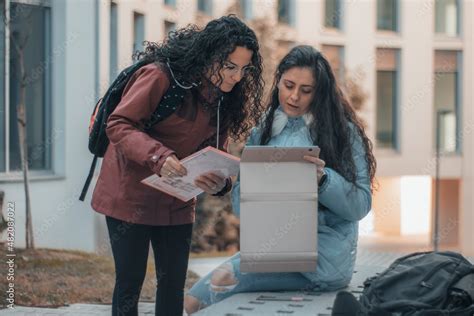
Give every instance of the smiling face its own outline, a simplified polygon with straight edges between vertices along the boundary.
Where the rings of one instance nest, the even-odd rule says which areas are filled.
[[[228,57],[224,63],[219,73],[222,78],[222,81],[219,85],[219,79],[220,79],[218,75],[214,75],[209,78],[212,83],[220,88],[221,91],[226,92],[230,92],[237,83],[246,75],[250,68],[251,59],[253,54],[251,50],[250,50],[245,47],[238,46]]]
[[[293,67],[283,73],[278,83],[279,95],[279,102],[286,114],[291,117],[296,117],[301,116],[308,112],[315,93],[315,81],[311,69],[306,67]]]

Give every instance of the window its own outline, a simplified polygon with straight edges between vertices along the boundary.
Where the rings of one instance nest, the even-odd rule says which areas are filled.
[[[7,150],[6,141],[6,124],[5,97],[5,64],[6,60],[5,37],[5,23],[0,23],[0,97],[1,95],[0,104],[0,173],[5,172],[6,164],[6,154]],[[5,15],[5,1],[1,0],[0,3],[1,8],[0,9],[1,16],[4,17]]]
[[[134,35],[133,48],[133,52],[140,51],[143,49],[143,42],[145,39],[145,16],[142,14],[135,12],[134,13]]]
[[[176,30],[176,23],[168,21],[165,21],[164,23],[164,27],[165,37],[167,37],[169,33],[170,32]]]
[[[379,30],[398,31],[398,5],[397,0],[377,0],[377,29]]]
[[[252,1],[250,0],[240,0],[240,5],[242,14],[244,19],[249,20],[252,18]]]
[[[342,11],[341,0],[325,0],[325,27],[330,28],[340,29],[341,27]]]
[[[110,77],[109,79],[111,83],[116,77],[118,73],[118,23],[117,4],[112,2],[110,9],[110,50],[109,69]]]
[[[21,162],[19,138],[19,131],[17,123],[17,109],[21,96],[21,84],[26,84],[24,99],[27,124],[27,138],[28,165],[31,170],[51,170],[51,101],[50,91],[51,83],[51,28],[50,7],[45,5],[46,1],[12,1],[8,3],[1,1],[3,13],[8,15],[10,19],[9,26],[2,23],[1,32],[2,43],[0,48],[1,60],[1,75],[2,91],[0,105],[1,119],[0,124],[1,146],[0,171],[7,173],[21,170]],[[10,34],[7,48],[4,41],[6,32]],[[25,77],[21,76],[21,64],[24,64]],[[8,91],[4,89],[6,81],[9,85]],[[7,66],[10,74],[6,77]]]
[[[176,7],[176,0],[164,0],[164,4],[172,7]]]
[[[294,0],[278,0],[278,21],[293,26],[295,22],[295,7],[294,9],[295,4]]]
[[[344,47],[340,46],[330,45],[322,45],[321,51],[330,64],[336,78],[339,82],[343,82],[344,78]]]
[[[207,15],[212,15],[212,0],[198,0],[197,6],[199,11],[204,13]]]
[[[436,0],[435,5],[435,32],[441,34],[449,36],[457,36],[459,33],[460,24],[459,17],[459,0]]]
[[[461,77],[459,69],[461,56],[461,52],[451,51],[435,51],[434,70],[435,68],[434,79],[434,114],[434,137],[439,136],[440,151],[450,153],[459,152],[461,147],[460,140],[457,136],[459,131],[459,95],[459,91],[461,84]]]
[[[376,134],[377,146],[381,148],[389,148],[398,149],[397,136],[397,111],[398,89],[399,67],[399,51],[395,49],[377,49],[377,74],[376,78],[377,82],[377,103],[376,126]]]

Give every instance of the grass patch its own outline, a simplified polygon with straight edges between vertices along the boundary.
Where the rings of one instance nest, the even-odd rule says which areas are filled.
[[[99,303],[111,304],[115,275],[113,258],[108,256],[100,256],[95,254],[77,251],[42,249],[28,250],[16,249],[14,286],[15,292],[15,306],[57,307],[75,303]],[[140,297],[140,301],[155,301],[156,279],[153,256],[150,254],[146,277]],[[8,282],[6,276],[8,272],[8,267],[6,263],[6,251],[4,245],[0,245],[0,254],[2,261],[0,268],[0,308],[6,308],[6,291],[8,287]],[[199,278],[194,272],[188,271],[186,283],[186,289],[190,288]]]

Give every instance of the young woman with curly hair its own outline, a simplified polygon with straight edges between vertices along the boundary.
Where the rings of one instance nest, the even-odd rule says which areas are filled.
[[[287,290],[294,291],[325,291],[334,290],[347,286],[351,280],[356,257],[358,230],[358,223],[371,209],[371,196],[376,166],[376,162],[372,152],[372,145],[365,133],[361,123],[337,84],[332,70],[328,62],[320,52],[310,46],[296,46],[282,60],[277,69],[266,116],[262,120],[252,131],[246,146],[262,146],[293,147],[318,145],[321,151],[319,158],[311,156],[304,157],[309,163],[314,163],[317,174],[319,203],[318,210],[318,261],[315,271],[300,273],[241,273],[239,252],[195,284],[185,298],[185,309],[190,314],[226,298],[233,294],[245,292]],[[234,212],[239,216],[240,210],[240,186],[239,181],[233,186],[232,201]]]
[[[115,264],[116,275],[112,311],[112,315],[137,315],[137,305],[145,276],[150,242],[154,253],[157,279],[156,314],[170,316],[183,314],[183,296],[192,228],[195,217],[195,199],[185,203],[139,182],[153,173],[165,177],[178,177],[186,174],[186,170],[178,161],[210,143],[222,149],[227,136],[241,138],[259,118],[262,111],[260,102],[263,84],[261,76],[262,65],[258,42],[254,32],[236,17],[228,16],[211,21],[202,30],[193,25],[170,33],[163,43],[148,43],[144,52],[136,54],[137,60],[149,62],[134,73],[124,90],[120,103],[108,119],[106,131],[110,144],[105,155],[92,200],[92,206],[96,211],[105,215]],[[164,98],[171,97],[167,91],[178,86],[186,91],[176,111],[151,129],[144,133],[144,124]],[[222,195],[230,190],[231,182],[214,174],[206,174],[196,179],[196,185],[209,194]]]

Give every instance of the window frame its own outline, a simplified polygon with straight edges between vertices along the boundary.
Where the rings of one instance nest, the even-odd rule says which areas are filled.
[[[164,18],[163,25],[164,32],[163,38],[166,38],[170,32],[175,31],[177,28],[177,24],[176,22],[165,19]],[[174,26],[172,28],[168,27],[170,26]]]
[[[197,11],[202,14],[209,15],[207,16],[212,16],[213,8],[213,4],[212,0],[201,0],[204,2],[202,2],[204,6],[203,8],[200,8],[200,2],[201,1],[197,0],[196,5]]]
[[[338,26],[331,26],[327,25],[328,18],[327,15],[327,2],[330,0],[324,0],[323,4],[324,8],[323,11],[324,17],[323,22],[324,28],[331,30],[333,30],[342,31],[344,27],[344,18],[343,20],[344,14],[344,4],[342,0],[334,0],[336,3],[336,11],[338,19],[337,22]]]
[[[163,3],[165,5],[172,8],[176,8],[177,4],[176,2],[178,1],[175,0],[164,0]]]
[[[445,32],[441,33],[436,31],[437,23],[437,13],[436,15],[438,0],[434,0],[434,20],[433,27],[434,25],[433,31],[436,37],[458,38],[462,37],[462,1],[460,0],[455,0],[457,9],[456,12],[456,33],[454,36],[450,35]]]
[[[109,36],[109,81],[111,84],[117,76],[119,72],[118,59],[118,49],[119,45],[118,40],[118,19],[119,17],[118,12],[119,8],[117,3],[111,0],[109,11],[110,16],[109,25],[110,29]]]
[[[9,133],[6,131],[9,131],[9,105],[7,108],[7,104],[9,104],[9,80],[7,80],[9,70],[7,66],[9,59],[9,27],[8,23],[2,23],[2,29],[0,30],[2,33],[0,38],[3,42],[3,51],[0,51],[0,56],[3,56],[1,63],[2,63],[2,70],[3,70],[0,74],[3,79],[2,85],[3,91],[3,97],[0,103],[0,118],[3,122],[4,130],[0,135],[2,135],[3,139],[0,143],[4,149],[3,165],[0,170],[0,177],[7,172],[9,164],[9,154],[7,154],[7,149],[9,146]],[[7,17],[7,13],[9,10],[9,0],[1,0],[0,5],[2,6],[1,10],[2,14],[5,13],[5,20]]]
[[[1,102],[0,111],[3,106],[3,115],[5,132],[4,134],[5,158],[4,171],[0,171],[0,182],[19,181],[23,180],[22,170],[11,170],[10,149],[10,118],[11,114],[10,107],[11,98],[10,93],[10,60],[11,56],[10,52],[11,46],[10,42],[11,32],[11,27],[10,23],[4,23],[4,54],[3,58],[4,70],[3,76],[5,93]],[[2,2],[7,21],[11,20],[11,3],[43,7],[48,9],[45,12],[44,28],[45,34],[45,56],[51,56],[52,50],[52,5],[51,0],[6,0]],[[49,65],[47,70],[44,74],[44,97],[45,110],[43,126],[46,131],[45,136],[46,140],[51,138],[53,130],[53,113],[54,109],[52,91],[52,78],[54,70],[54,65]],[[49,149],[45,152],[45,169],[28,169],[32,180],[39,179],[48,179],[55,175],[54,170],[54,146],[51,145]]]
[[[395,23],[394,29],[388,29],[380,28],[379,25],[379,4],[380,4],[379,0],[377,0],[376,3],[376,30],[379,32],[400,33],[400,25],[401,17],[400,19],[401,9],[401,5],[400,0],[393,0],[394,4],[393,9],[395,10],[394,15],[394,25]]]
[[[242,15],[245,20],[251,20],[253,17],[253,10],[252,1],[250,0],[240,0],[240,4]]]
[[[463,98],[462,100],[463,92],[463,50],[434,49],[434,55],[437,52],[449,52],[451,51],[456,53],[456,64],[455,71],[437,71],[436,66],[434,66],[432,75],[436,84],[438,74],[449,73],[455,73],[455,84],[454,99],[455,97],[454,109],[456,126],[455,131],[455,150],[448,152],[443,152],[444,155],[462,155],[463,151],[462,149],[463,145],[463,122],[462,117],[463,111]],[[434,149],[436,152],[437,127],[437,118],[438,112],[434,102],[435,95],[433,92],[433,122],[435,122],[434,131]],[[432,88],[435,89],[435,84]]]
[[[285,0],[288,1],[288,21],[285,21],[281,19],[280,10],[280,0],[278,0],[277,3],[277,15],[278,23],[286,24],[287,25],[291,27],[294,27],[296,23],[296,5],[295,0]]]
[[[137,51],[143,51],[144,47],[143,46],[143,42],[146,38],[146,16],[143,12],[134,10],[133,13],[133,35],[132,50],[132,54],[133,54]],[[138,41],[138,36],[136,35],[142,35],[141,38],[142,40]]]
[[[395,65],[394,70],[389,70],[379,69],[377,64],[375,69],[376,73],[375,90],[377,106],[376,109],[375,140],[375,145],[377,150],[392,150],[399,153],[401,150],[400,127],[401,109],[400,103],[401,87],[401,52],[400,48],[394,48],[376,47],[376,54],[379,49],[389,50],[393,50],[395,58]],[[380,146],[377,135],[378,133],[378,118],[377,114],[378,110],[378,72],[393,72],[394,76],[392,84],[393,97],[392,102],[392,146],[388,147],[384,146]]]

